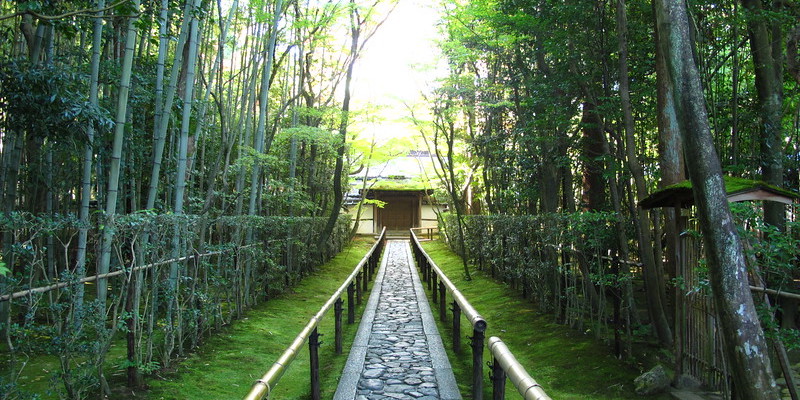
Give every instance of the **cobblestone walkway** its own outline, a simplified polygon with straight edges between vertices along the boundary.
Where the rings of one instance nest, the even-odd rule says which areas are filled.
[[[380,269],[354,344],[334,399],[341,400],[417,399],[422,400],[447,399],[461,399],[418,276],[414,267],[409,242],[400,240],[388,241]]]

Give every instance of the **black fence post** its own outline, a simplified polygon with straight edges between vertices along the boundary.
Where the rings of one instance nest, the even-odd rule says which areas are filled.
[[[453,319],[453,348],[456,353],[460,353],[461,351],[460,323],[461,313],[461,309],[456,301],[453,301],[452,305]]]
[[[310,366],[311,382],[311,390],[312,400],[321,400],[321,395],[319,373],[319,364],[318,349],[320,344],[319,340],[319,336],[317,329],[315,328],[309,337]]]
[[[429,284],[430,277],[430,273],[431,269],[427,259],[423,256],[420,257],[420,261],[422,268],[422,272],[423,278],[425,283],[429,285],[429,290],[430,288],[430,282]]]
[[[429,279],[428,287],[430,291],[431,289],[432,295],[432,300],[434,304],[438,304],[438,297],[437,290],[438,286],[436,280],[437,277],[436,274],[431,274],[432,276],[430,280]]]
[[[343,354],[342,339],[343,335],[342,324],[343,302],[342,298],[338,298],[334,303],[335,325],[335,350],[336,354]]]
[[[483,378],[482,374],[483,360],[483,354],[484,340],[485,336],[484,332],[473,328],[473,336],[471,337],[473,357],[473,368],[472,387],[473,400],[482,400],[483,392]]]
[[[371,279],[373,275],[375,259],[376,255],[380,250],[379,246],[375,248],[375,252],[369,257],[366,269],[367,270],[369,275],[369,279]]]
[[[370,277],[367,272],[369,268],[365,269],[362,269],[362,273],[361,275],[363,279],[362,293],[366,293],[368,290],[368,284]]]
[[[439,299],[439,306],[440,320],[444,322],[446,319],[447,304],[446,301],[446,286],[441,280],[438,285]],[[436,293],[433,294],[436,296]]]
[[[492,374],[491,379],[493,383],[493,400],[503,400],[505,396],[505,391],[506,375],[500,364],[496,358],[494,357],[492,367]]]
[[[426,281],[428,285],[428,290],[434,290],[434,281],[436,278],[435,273],[432,272],[432,268],[431,267],[428,263],[426,258],[425,265],[426,263],[426,269],[425,273]]]
[[[356,306],[354,300],[355,285],[352,281],[348,286],[347,290],[348,306],[348,324],[353,324],[355,321],[355,308]]]
[[[362,293],[361,278],[364,273],[363,271],[359,273],[358,273],[354,279],[354,280],[357,302],[360,305],[362,302]]]

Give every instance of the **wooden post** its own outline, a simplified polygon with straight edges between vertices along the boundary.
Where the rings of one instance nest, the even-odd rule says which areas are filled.
[[[362,269],[362,271],[361,276],[363,280],[362,284],[363,284],[362,288],[362,292],[365,293],[368,291],[368,284],[370,276],[369,276],[367,270],[368,272],[369,268],[365,269]]]
[[[429,290],[431,290],[431,280],[435,278],[434,273],[431,266],[426,258],[423,257],[423,262],[425,266],[425,275]]]
[[[320,344],[319,340],[319,336],[317,329],[315,328],[309,337],[310,368],[310,375],[312,400],[321,400],[321,395],[319,373],[319,364],[318,349]]]
[[[452,305],[453,317],[453,348],[456,353],[461,353],[460,336],[460,325],[461,309],[456,301],[453,301]]]
[[[499,362],[496,358],[494,358],[492,368],[492,374],[491,378],[493,383],[493,400],[503,400],[505,396],[505,391],[506,375]]]
[[[335,323],[335,350],[336,354],[343,354],[342,341],[343,334],[342,329],[342,322],[343,304],[343,300],[340,298],[335,301],[334,305]]]
[[[428,282],[428,288],[432,293],[432,300],[434,304],[438,304],[438,297],[436,291],[436,290],[438,286],[436,282],[437,278],[436,274],[431,274],[431,277]]]
[[[360,305],[362,302],[362,293],[361,278],[364,274],[363,270],[362,272],[358,273],[355,278],[353,284],[354,282],[355,287],[357,302]]]
[[[355,285],[352,281],[347,289],[348,305],[348,324],[353,324],[355,321],[355,305],[354,299]]]
[[[472,388],[473,400],[482,400],[483,390],[482,370],[483,364],[484,332],[474,329],[473,330],[473,335],[471,338],[471,343],[473,355],[473,365]]]
[[[439,297],[439,305],[440,317],[441,321],[446,321],[446,309],[447,305],[446,300],[446,287],[444,283],[440,281],[438,285]],[[435,292],[433,296],[436,296]]]
[[[375,251],[370,257],[368,263],[369,279],[371,279],[373,275],[375,270],[375,266],[377,263],[378,257],[380,257],[381,247],[379,244],[375,249]]]

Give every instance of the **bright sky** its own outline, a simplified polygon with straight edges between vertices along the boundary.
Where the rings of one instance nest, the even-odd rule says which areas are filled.
[[[399,3],[389,18],[369,41],[355,68],[353,87],[353,101],[356,109],[361,109],[366,103],[382,107],[377,123],[365,129],[364,133],[367,138],[373,131],[381,140],[395,137],[416,135],[417,131],[408,123],[400,120],[409,115],[403,103],[413,104],[419,102],[421,92],[429,92],[436,78],[443,75],[442,68],[435,68],[440,58],[438,49],[433,41],[438,38],[437,22],[439,18],[435,5],[439,2],[427,0],[399,0]]]

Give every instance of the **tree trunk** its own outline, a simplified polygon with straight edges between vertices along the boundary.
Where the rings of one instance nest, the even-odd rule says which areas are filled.
[[[666,316],[666,291],[663,279],[663,272],[656,261],[652,244],[652,234],[650,226],[650,219],[647,211],[638,208],[637,229],[639,242],[640,258],[644,265],[643,270],[648,308],[657,335],[662,344],[668,347],[673,343],[672,333],[669,322]],[[625,132],[625,146],[628,166],[635,183],[636,196],[639,200],[648,196],[642,167],[637,158],[634,128],[634,123],[630,98],[628,65],[627,20],[625,5],[625,0],[617,0],[617,28],[620,51],[619,62],[620,81],[619,85]]]
[[[683,146],[705,244],[705,249],[715,304],[719,315],[725,346],[725,352],[737,395],[744,399],[760,400],[775,399],[778,395],[769,360],[768,349],[749,288],[743,249],[728,204],[720,164],[715,150],[706,112],[704,94],[692,53],[686,4],[680,0],[655,0],[656,19],[661,40],[658,44],[667,61],[669,81],[672,87],[679,128],[684,142]]]
[[[667,78],[667,62],[661,48],[656,46],[656,56],[657,106],[660,111],[657,115],[658,129],[658,143],[659,165],[661,173],[661,180],[658,187],[663,188],[686,179],[682,140],[680,135],[671,85]],[[679,256],[679,231],[677,222],[680,217],[676,208],[668,207],[663,209],[664,227],[665,258],[664,266],[669,277],[673,278],[677,276]],[[661,40],[657,25],[655,32],[657,42]],[[673,297],[679,299],[675,288],[673,290]],[[678,307],[677,303],[672,307]]]
[[[747,9],[749,38],[754,67],[755,79],[761,124],[759,141],[760,151],[759,165],[762,171],[762,178],[765,182],[779,187],[783,186],[783,139],[782,120],[783,92],[783,62],[782,55],[783,37],[779,21],[770,22],[763,9],[761,0],[742,0],[743,6]],[[782,203],[767,200],[764,204],[764,222],[775,227],[781,231],[785,230],[785,209]]]
[[[333,180],[333,204],[325,227],[319,238],[318,245],[319,251],[323,251],[325,243],[327,242],[332,234],[342,206],[344,192],[342,180],[345,148],[346,144],[351,95],[351,86],[353,71],[358,55],[361,26],[360,21],[356,21],[356,9],[351,7],[351,24],[350,28],[351,40],[349,58],[345,79],[344,94],[339,125],[339,136],[337,146],[337,155],[335,165]],[[353,5],[353,0],[351,0],[351,5]]]
[[[583,189],[581,199],[581,205],[584,210],[591,211],[599,211],[605,209],[606,198],[605,197],[605,183],[603,177],[603,172],[602,161],[598,160],[602,155],[603,132],[601,127],[602,122],[597,114],[596,105],[591,102],[587,101],[583,103],[583,112],[581,122],[581,129],[582,133],[581,144],[583,164],[582,172],[583,180]]]

